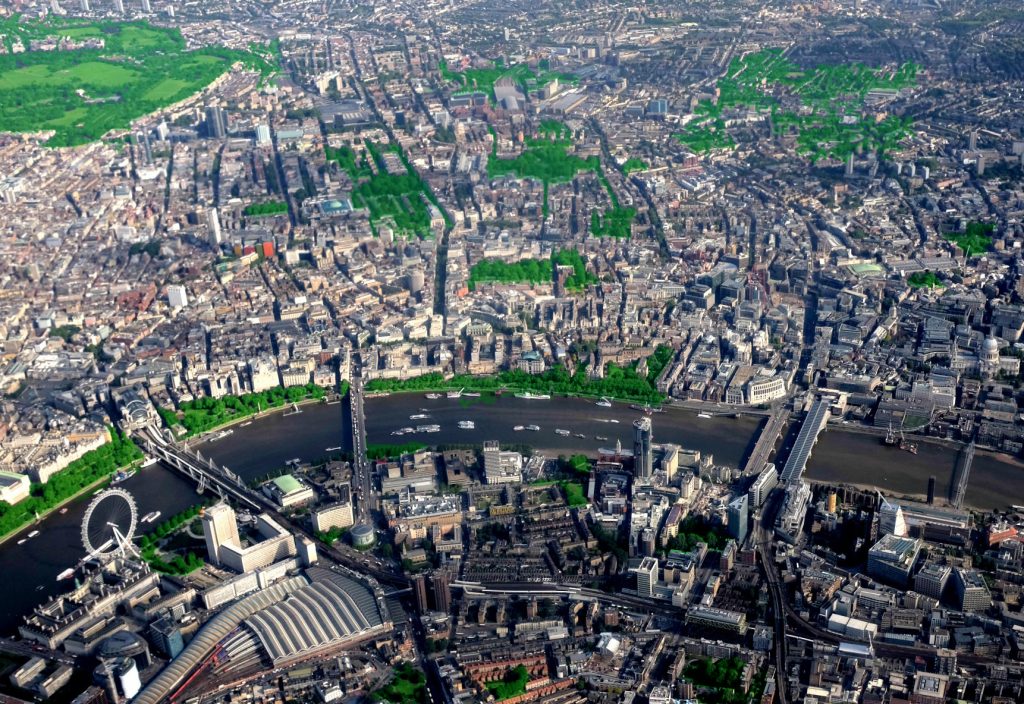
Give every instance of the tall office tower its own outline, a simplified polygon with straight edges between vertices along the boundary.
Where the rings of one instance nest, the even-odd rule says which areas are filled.
[[[654,589],[658,581],[659,569],[659,564],[657,559],[653,557],[644,557],[639,565],[636,569],[637,579],[637,591],[639,596],[649,598],[653,596]]]
[[[226,113],[222,107],[210,105],[205,108],[205,119],[207,136],[220,139],[227,135],[227,118]]]
[[[141,0],[142,9],[144,13],[149,14],[152,12],[150,0]]]
[[[742,544],[745,539],[748,529],[748,495],[742,494],[729,503],[728,508],[728,529],[731,536],[736,539],[738,543]]]
[[[430,585],[435,607],[435,610],[447,613],[450,609],[450,601],[451,599],[449,577],[448,573],[442,570],[434,573],[430,576]]]
[[[208,235],[211,246],[218,249],[222,241],[221,227],[217,208],[209,208],[207,212]]]
[[[185,286],[181,285],[169,285],[167,288],[167,296],[170,307],[178,309],[186,307],[188,304],[187,290]]]
[[[90,12],[90,4],[89,0],[79,0],[80,10],[84,13]]]
[[[125,14],[125,9],[124,5],[123,0],[114,0],[115,8],[119,14]]]
[[[202,517],[203,531],[210,560],[216,565],[221,565],[221,547],[227,543],[237,547],[241,546],[237,525],[235,513],[231,507],[223,503],[219,503],[204,510]]]
[[[634,477],[645,479],[650,478],[653,470],[652,431],[652,425],[650,417],[643,417],[634,422]]]
[[[256,126],[255,134],[256,136],[256,144],[259,146],[265,146],[271,144],[271,133],[268,125],[264,124],[260,124]]]
[[[854,172],[854,156],[852,152],[847,157],[845,169],[845,175],[848,177],[852,176]]]
[[[422,614],[429,610],[428,604],[426,578],[424,574],[416,574],[411,577],[412,584],[412,588],[418,612]]]
[[[50,0],[50,8],[52,13],[59,15],[64,14],[63,10],[60,6],[57,0]]]

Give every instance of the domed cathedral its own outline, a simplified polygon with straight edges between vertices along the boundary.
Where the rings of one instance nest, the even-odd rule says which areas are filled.
[[[978,374],[984,379],[990,379],[997,376],[1001,372],[1011,376],[1019,374],[1020,368],[1020,361],[1017,357],[1000,355],[1000,349],[1006,344],[994,336],[988,336],[982,343],[977,353],[961,350],[954,341],[951,368],[965,374]]]

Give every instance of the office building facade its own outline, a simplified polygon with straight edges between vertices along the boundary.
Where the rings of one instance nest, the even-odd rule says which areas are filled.
[[[729,534],[739,543],[742,544],[747,536],[748,528],[748,496],[744,494],[737,497],[730,502],[727,510]]]

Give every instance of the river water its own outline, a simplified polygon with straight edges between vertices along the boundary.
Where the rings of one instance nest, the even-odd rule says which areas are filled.
[[[486,440],[530,445],[550,456],[583,452],[594,456],[599,447],[613,446],[617,438],[627,449],[632,447],[632,422],[643,414],[619,403],[607,409],[583,399],[526,400],[509,397],[485,399],[427,399],[419,393],[366,399],[369,444],[397,444],[416,440],[432,444],[481,444]],[[351,420],[347,403],[332,405],[306,405],[299,414],[272,414],[236,428],[222,439],[198,443],[197,449],[250,481],[282,467],[291,458],[314,461],[332,452],[348,452],[351,448]],[[929,475],[936,475],[937,496],[945,498],[960,453],[957,447],[920,442],[918,455],[884,447],[876,436],[829,427],[820,437],[805,475],[807,479],[877,486],[887,493],[924,495]],[[0,575],[19,575],[16,580],[5,579],[5,599],[0,611],[0,634],[12,633],[30,608],[61,590],[55,576],[85,556],[79,532],[89,495],[69,504],[67,514],[55,513],[0,546]],[[756,417],[727,417],[701,418],[691,411],[670,409],[652,416],[654,442],[671,443],[713,454],[716,463],[740,467],[756,441],[757,433],[764,421]],[[1024,503],[1024,464],[1012,458],[978,451],[974,461],[967,494],[967,504],[981,509]],[[122,484],[135,497],[140,517],[151,511],[162,511],[161,521],[201,500],[191,483],[159,463],[144,470]],[[441,425],[441,432],[392,436],[397,428],[431,424]],[[461,430],[456,426],[459,420],[474,420],[475,430]],[[19,546],[16,541],[35,528],[41,533]],[[540,431],[514,431],[514,425],[539,425]],[[571,431],[568,438],[555,433],[555,428]],[[428,414],[429,419],[409,419],[417,414]],[[142,524],[140,533],[153,528]]]

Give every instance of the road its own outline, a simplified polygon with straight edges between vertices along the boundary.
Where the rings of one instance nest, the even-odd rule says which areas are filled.
[[[81,666],[77,659],[65,653],[51,650],[42,645],[8,638],[0,638],[0,653],[26,658],[41,657],[57,663],[77,668]]]

